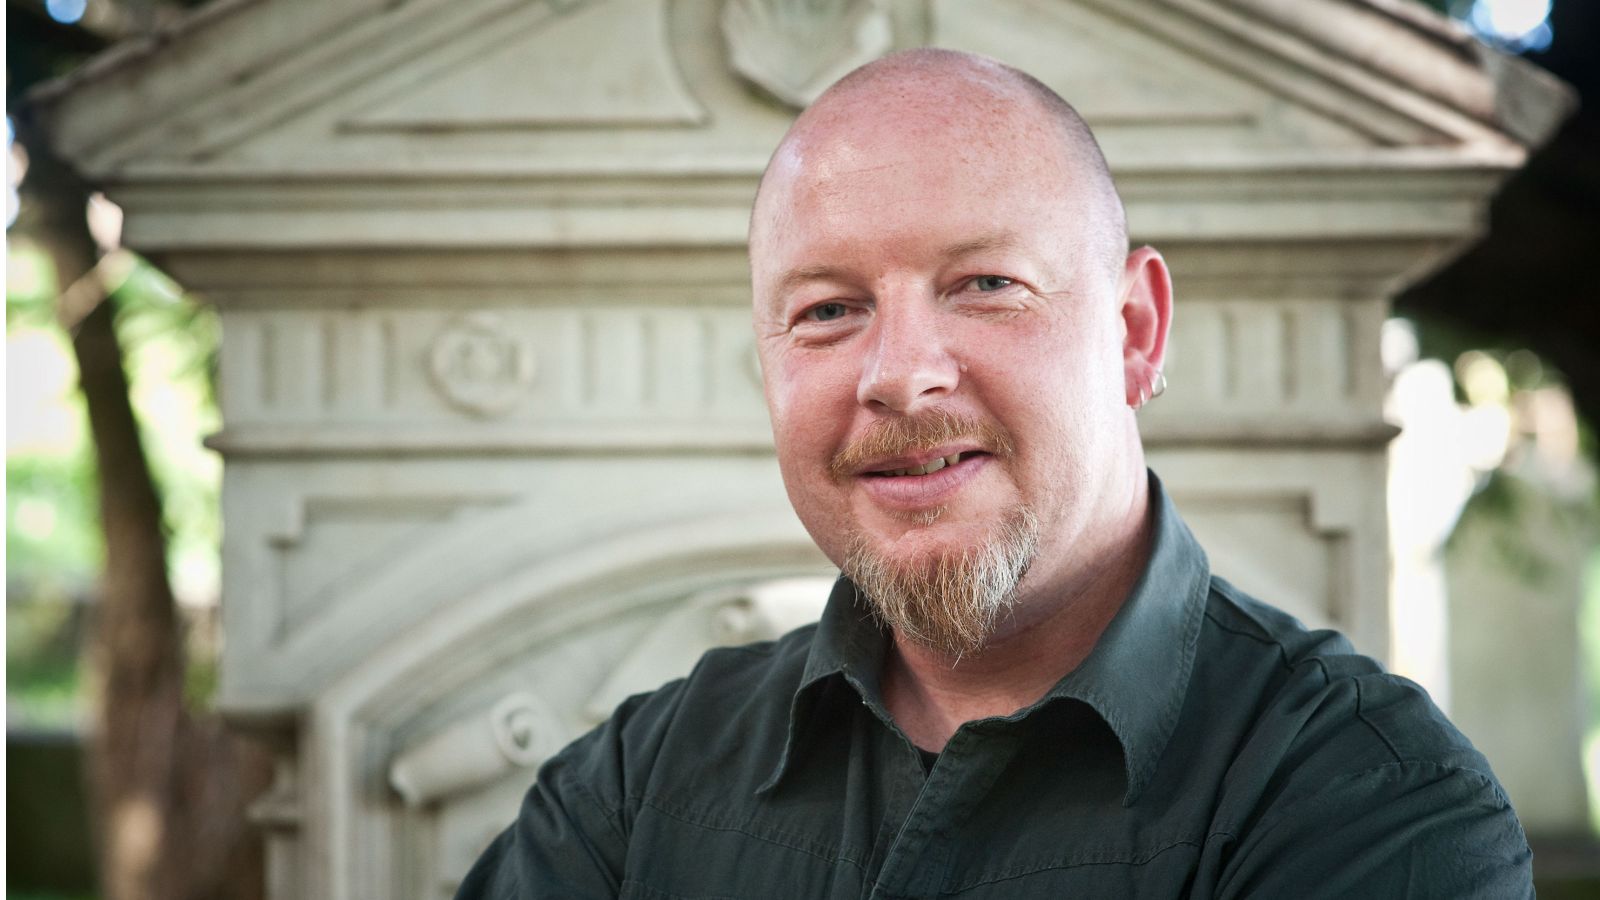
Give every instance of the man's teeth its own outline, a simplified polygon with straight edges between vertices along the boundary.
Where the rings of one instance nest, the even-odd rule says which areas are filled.
[[[899,469],[885,470],[882,474],[889,477],[916,475],[926,475],[937,471],[947,466],[956,464],[960,459],[960,454],[959,453],[941,458],[937,458],[920,466]]]

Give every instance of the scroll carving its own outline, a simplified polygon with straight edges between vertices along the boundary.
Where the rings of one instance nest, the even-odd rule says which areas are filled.
[[[389,769],[389,782],[409,806],[419,806],[481,787],[518,767],[534,767],[561,748],[568,736],[566,727],[547,705],[531,694],[516,692],[501,698],[488,712],[469,715],[431,734],[396,756]]]

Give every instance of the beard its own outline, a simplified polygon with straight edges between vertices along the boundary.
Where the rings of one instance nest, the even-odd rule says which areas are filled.
[[[897,559],[877,551],[859,532],[851,538],[842,568],[864,596],[878,621],[915,643],[955,658],[981,653],[996,632],[1002,617],[1016,604],[1018,585],[1037,553],[1040,529],[1037,516],[1026,506],[1011,509],[983,543],[945,552],[933,552]]]

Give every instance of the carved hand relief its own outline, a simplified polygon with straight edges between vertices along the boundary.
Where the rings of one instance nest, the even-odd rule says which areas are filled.
[[[432,381],[444,398],[459,409],[479,416],[498,417],[511,413],[523,398],[535,375],[535,358],[530,348],[509,330],[499,316],[480,312],[459,320],[437,336],[433,342],[427,362]]]
[[[742,76],[786,104],[799,108],[809,105],[827,86],[853,69],[884,54],[890,48],[893,36],[890,17],[882,0],[730,0],[724,8],[721,23],[733,68]]]

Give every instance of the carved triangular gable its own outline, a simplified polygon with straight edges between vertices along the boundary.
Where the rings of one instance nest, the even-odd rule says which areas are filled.
[[[644,168],[758,167],[791,110],[740,81],[730,65],[717,3],[668,4],[646,0],[577,0],[512,3],[501,0],[418,1],[373,8],[284,49],[272,47],[259,34],[285,31],[282,18],[314,15],[304,3],[235,3],[231,16],[255,20],[220,37],[232,45],[189,54],[168,49],[114,68],[117,76],[74,87],[77,106],[97,105],[80,95],[124,95],[147,113],[109,135],[67,110],[62,149],[99,178],[203,170],[232,174],[361,170],[362,174],[470,171],[492,160],[535,169],[598,165]],[[1303,36],[1251,17],[1248,0],[1148,0],[1113,3],[1102,0],[932,0],[926,4],[843,3],[879,17],[898,47],[926,43],[984,52],[1029,70],[1080,106],[1121,166],[1157,165],[1174,157],[1277,161],[1345,149],[1475,146],[1478,156],[1513,154],[1517,144],[1468,111],[1358,66]],[[195,77],[164,92],[145,89],[162,81],[161,70],[223,58],[248,60],[265,45],[274,51],[215,81]],[[217,41],[216,28],[174,41]],[[782,2],[742,2],[742,6],[786,7]],[[625,143],[606,131],[630,131]]]
[[[939,3],[940,45],[1004,59],[1040,79],[1070,100],[1089,121],[1116,166],[1170,163],[1178,146],[1187,160],[1205,153],[1241,158],[1280,158],[1313,149],[1321,155],[1333,148],[1354,149],[1378,145],[1380,141],[1364,127],[1296,102],[1276,79],[1260,76],[1256,70],[1270,65],[1269,55],[1238,53],[1224,66],[1216,47],[1226,39],[1205,27],[1189,30],[1183,45],[1088,2],[1038,3],[1025,0],[977,5],[958,2]],[[1418,144],[1437,142],[1438,136],[1414,123],[1405,137]],[[1362,98],[1350,96],[1349,105],[1365,105]]]
[[[842,69],[893,48],[936,45],[987,53],[1034,73],[1081,107],[1108,152],[1139,240],[1457,235],[1476,220],[1459,198],[1486,191],[1560,117],[1562,96],[1524,65],[1489,57],[1433,18],[1391,9],[1391,0],[1303,0],[1307,11],[1290,15],[1277,0],[866,0],[821,5],[787,0],[421,0],[381,4],[366,0],[223,0],[178,35],[113,55],[34,97],[50,118],[57,148],[126,209],[124,241],[151,255],[209,248],[334,249],[417,247],[741,246],[755,180],[796,110]]]
[[[667,43],[664,17],[629,9],[626,5],[594,3],[562,16],[539,15],[537,20],[523,22],[532,6],[497,18],[447,46],[438,47],[412,65],[386,76],[364,90],[370,95],[375,87],[381,99],[340,123],[349,128],[379,131],[432,131],[452,129],[499,129],[702,124],[707,113],[686,91]]]

